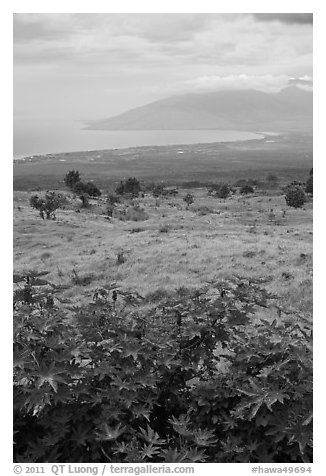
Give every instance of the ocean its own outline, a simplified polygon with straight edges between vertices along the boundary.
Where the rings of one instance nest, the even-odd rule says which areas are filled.
[[[90,150],[113,149],[146,146],[179,145],[201,143],[226,142],[260,139],[262,135],[252,132],[228,130],[151,130],[129,131],[101,131],[84,129],[80,122],[56,120],[47,121],[23,120],[17,121],[14,125],[14,135],[13,150],[15,159],[36,155],[41,155],[65,152],[73,152]]]

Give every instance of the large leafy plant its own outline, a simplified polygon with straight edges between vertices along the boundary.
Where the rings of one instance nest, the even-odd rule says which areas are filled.
[[[272,296],[261,285],[240,278],[229,282],[212,283],[204,289],[193,291],[182,288],[174,293],[157,294],[144,298],[136,293],[123,293],[113,289],[98,289],[92,302],[79,308],[65,307],[54,298],[49,300],[53,286],[29,280],[28,300],[22,292],[15,300],[14,341],[14,417],[15,441],[14,458],[18,462],[308,462],[312,460],[311,436],[312,430],[312,356],[310,323],[302,316],[289,315],[278,307],[273,319],[267,311]]]

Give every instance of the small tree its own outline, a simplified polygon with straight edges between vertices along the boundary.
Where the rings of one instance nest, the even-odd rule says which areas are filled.
[[[217,195],[219,198],[226,199],[229,195],[231,190],[228,184],[222,184],[220,188],[217,193]]]
[[[309,177],[306,183],[305,192],[311,195],[313,195],[313,169],[311,169],[309,175]]]
[[[183,199],[186,203],[187,204],[187,208],[189,208],[189,207],[194,201],[194,196],[192,194],[188,193]]]
[[[242,186],[240,190],[240,193],[243,194],[247,194],[254,193],[254,189],[251,185],[245,184],[247,185]]]
[[[74,193],[76,193],[82,201],[82,206],[86,208],[89,204],[89,197],[97,197],[101,195],[101,192],[96,185],[91,182],[89,182],[85,183],[80,181],[81,182],[77,182],[73,188]]]
[[[38,195],[35,195],[30,198],[30,203],[31,207],[37,209],[42,219],[50,220],[51,219],[55,220],[55,211],[59,208],[63,206],[65,202],[65,197],[62,195],[52,191],[47,191],[45,197],[38,197]]]
[[[135,178],[128,178],[129,179],[123,182],[122,180],[115,191],[118,195],[126,194],[130,194],[133,196],[138,196],[140,191],[141,191],[141,187],[139,181]]]
[[[80,183],[80,176],[79,171],[75,170],[70,170],[66,175],[64,181],[67,186],[72,189],[79,181]]]
[[[306,200],[305,193],[303,188],[301,185],[291,184],[287,188],[285,196],[285,199],[288,206],[296,208],[299,208],[303,206]]]
[[[88,182],[84,184],[83,183],[85,193],[86,193],[91,197],[97,197],[101,196],[101,192],[99,188],[92,182]]]

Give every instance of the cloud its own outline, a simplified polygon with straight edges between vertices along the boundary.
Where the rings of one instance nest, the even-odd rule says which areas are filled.
[[[17,13],[13,15],[13,33],[14,43],[21,43],[46,40],[48,41],[62,39],[72,35],[74,29],[73,26],[73,16],[69,14],[45,14]]]
[[[176,91],[195,92],[201,92],[219,90],[236,90],[255,89],[268,92],[275,92],[280,90],[289,84],[289,77],[286,75],[280,75],[276,76],[271,74],[265,75],[257,75],[237,74],[239,75],[215,76],[201,76],[187,81],[176,83],[174,86]]]
[[[108,108],[116,113],[121,112],[119,107],[126,109],[174,94],[195,91],[207,91],[217,89],[256,89],[266,91],[278,90],[301,78],[297,83],[301,87],[308,87],[303,78],[312,76],[312,32],[302,18],[294,22],[294,14],[271,14],[266,21],[263,14],[127,14],[93,13],[35,14],[19,13],[14,15],[14,67],[16,106],[28,114],[42,107],[45,98],[52,101],[48,114],[69,113],[89,117],[91,101],[85,102],[86,97],[96,97],[92,106],[93,117]],[[74,98],[75,107],[68,105],[62,108],[62,91]]]
[[[296,86],[300,88],[305,90],[312,91],[313,87],[313,81],[312,77],[308,76],[304,76],[302,77],[293,77],[289,78],[288,83],[290,85]]]
[[[267,22],[276,21],[287,24],[313,24],[313,13],[253,13],[254,18],[260,21]]]

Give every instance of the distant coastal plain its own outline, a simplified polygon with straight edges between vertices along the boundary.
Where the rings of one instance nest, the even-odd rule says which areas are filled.
[[[107,149],[122,149],[132,147],[177,145],[202,143],[231,142],[258,139],[263,137],[258,133],[246,131],[212,129],[208,130],[135,130],[131,131],[117,130],[118,131],[84,129],[79,123],[71,122],[64,123],[55,121],[39,123],[27,122],[18,123],[14,130],[14,160],[29,156],[81,151]]]
[[[173,184],[180,184],[191,181],[206,183],[237,180],[239,178],[261,178],[270,173],[277,175],[282,182],[295,178],[299,180],[304,179],[312,164],[312,134],[296,133],[284,133],[277,135],[267,132],[257,139],[228,142],[223,142],[135,147],[120,149],[108,149],[57,153],[28,157],[23,160],[14,160],[13,168],[14,190],[33,190],[41,185],[47,189],[60,189],[63,185],[63,179],[68,170],[77,169],[84,176],[96,182],[102,189],[107,189],[121,180],[131,176],[147,182],[165,182]]]

